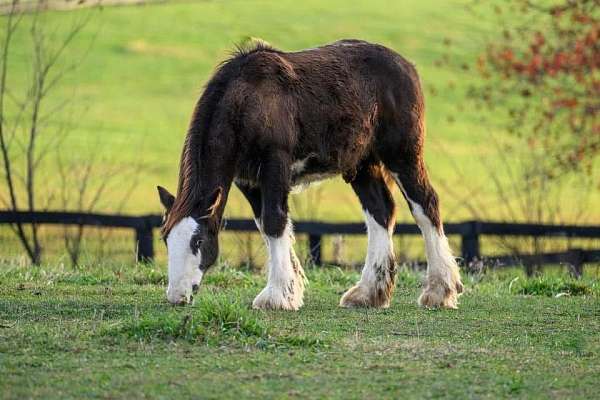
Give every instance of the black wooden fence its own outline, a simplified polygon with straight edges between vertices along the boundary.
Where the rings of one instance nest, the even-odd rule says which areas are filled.
[[[19,222],[26,224],[84,225],[88,226],[118,228],[129,228],[135,230],[135,242],[138,260],[151,260],[154,255],[154,229],[160,227],[162,219],[159,215],[132,216],[66,212],[20,212],[0,211],[0,224],[13,224]],[[470,221],[459,223],[446,223],[444,228],[447,235],[461,235],[461,256],[464,264],[467,268],[483,258],[480,251],[480,237],[484,235],[526,237],[589,238],[600,238],[600,226],[553,225],[539,224]],[[533,263],[544,264],[568,264],[573,274],[580,277],[584,263],[600,263],[600,250],[569,249],[565,252],[526,255],[512,255],[494,256],[488,259],[498,265],[513,265]],[[309,221],[297,221],[294,225],[296,234],[308,234],[309,252],[313,262],[319,266],[322,262],[321,246],[323,235],[363,235],[367,232],[364,223],[333,223]],[[244,219],[227,219],[224,226],[226,231],[241,232],[256,232],[255,221]],[[407,235],[420,235],[419,228],[413,224],[397,224],[393,233]]]

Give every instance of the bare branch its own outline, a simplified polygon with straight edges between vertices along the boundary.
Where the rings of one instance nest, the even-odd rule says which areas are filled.
[[[57,26],[53,32],[43,21],[44,1],[38,0],[35,4],[35,9],[29,29],[29,37],[32,45],[31,84],[21,101],[7,86],[8,62],[13,35],[23,16],[17,0],[12,0],[10,11],[5,19],[7,22],[0,51],[0,149],[5,180],[8,188],[8,208],[14,211],[20,210],[18,193],[24,193],[25,208],[30,211],[34,211],[40,207],[49,207],[54,201],[55,191],[47,192],[43,199],[39,199],[37,195],[39,172],[42,161],[48,153],[66,138],[67,126],[61,126],[51,135],[42,135],[50,118],[63,110],[69,101],[62,102],[45,112],[46,98],[63,78],[73,72],[80,62],[59,63],[64,57],[66,49],[81,32],[92,18],[92,12],[87,13],[73,24],[61,38],[57,38],[61,29]],[[20,224],[16,224],[16,233],[32,262],[36,264],[40,262],[41,250],[37,224],[30,224],[29,230]],[[17,106],[14,117],[7,121],[5,102],[6,98]],[[24,167],[20,168],[21,158],[16,165],[15,150],[24,152]],[[26,135],[19,135],[20,131],[26,131]],[[65,195],[61,193],[61,198],[65,200]],[[85,54],[91,50],[91,45]],[[64,179],[64,168],[62,174]]]
[[[5,112],[4,99],[7,92],[7,88],[6,84],[7,80],[9,53],[13,35],[22,17],[17,13],[16,9],[18,1],[12,0],[11,7],[7,20],[3,45],[0,55],[1,59],[0,64],[0,149],[2,154],[5,178],[9,192],[11,210],[16,211],[19,209],[14,180],[12,165],[9,156],[9,146],[6,139],[5,132]],[[30,258],[34,259],[34,250],[28,239],[22,224],[17,222],[15,231],[18,237]]]

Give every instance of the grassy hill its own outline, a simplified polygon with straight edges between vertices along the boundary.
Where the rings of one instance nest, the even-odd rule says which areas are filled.
[[[131,183],[131,166],[142,165],[137,185],[123,211],[136,214],[161,211],[155,190],[157,183],[176,191],[179,156],[192,109],[205,84],[220,61],[227,58],[234,45],[251,37],[262,38],[278,48],[290,51],[313,47],[343,38],[360,38],[391,47],[415,63],[425,88],[427,108],[427,134],[426,157],[433,183],[440,193],[444,220],[455,221],[473,217],[472,211],[464,206],[467,199],[481,199],[476,210],[493,219],[505,219],[507,199],[494,194],[494,184],[489,178],[488,169],[502,172],[505,167],[490,139],[497,130],[497,123],[481,119],[481,111],[472,109],[464,95],[469,83],[479,78],[473,70],[460,68],[462,64],[473,64],[485,40],[495,34],[491,8],[481,7],[475,14],[466,7],[467,2],[427,0],[393,2],[378,0],[349,2],[338,0],[323,2],[312,0],[300,2],[286,0],[274,2],[232,0],[228,1],[178,1],[144,6],[106,7],[101,10],[45,13],[41,18],[51,34],[48,43],[56,45],[62,33],[77,20],[92,12],[90,22],[65,51],[60,68],[82,61],[74,73],[70,73],[43,104],[46,112],[58,107],[61,111],[50,118],[43,137],[50,138],[57,129],[67,126],[70,134],[56,150],[65,158],[83,164],[91,157],[95,157],[97,176],[112,175],[112,182],[99,205],[99,210],[112,212]],[[362,214],[354,192],[340,179],[334,178],[291,198],[292,217],[298,219],[313,218],[332,221],[361,220]],[[580,186],[566,186],[562,192],[543,194],[563,208],[565,221],[594,223],[600,221],[600,209],[591,205],[600,201],[600,191],[592,189],[592,202],[582,202]],[[28,28],[31,19],[29,15],[23,21],[13,44],[8,81],[14,94],[24,93],[32,62]],[[51,152],[40,169],[40,204],[46,204],[47,197],[57,196],[58,185],[56,155]],[[249,207],[238,191],[234,189],[225,214],[234,217],[252,215]],[[412,220],[397,189],[399,220]],[[15,251],[16,242],[8,245],[11,233],[2,229],[8,247]],[[445,56],[452,62],[440,66],[435,62]],[[1,184],[0,196],[6,198],[6,186]],[[528,199],[515,199],[526,207]],[[513,154],[503,154],[510,164]],[[573,218],[581,210],[584,217]],[[55,202],[50,208],[62,208]]]
[[[427,158],[435,182],[453,180],[452,162],[469,172],[470,182],[464,182],[464,194],[475,191],[485,193],[490,186],[481,170],[480,158],[495,158],[494,150],[489,144],[490,127],[481,125],[477,112],[459,114],[451,124],[447,118],[455,112],[460,93],[474,74],[458,67],[462,63],[471,63],[479,52],[484,38],[492,27],[490,21],[469,12],[462,1],[442,2],[433,0],[396,2],[372,1],[344,2],[338,0],[325,3],[317,1],[296,2],[292,1],[266,2],[242,1],[207,2],[179,2],[137,7],[108,7],[94,13],[91,21],[70,47],[62,61],[65,65],[86,55],[76,73],[70,75],[48,100],[47,110],[69,98],[75,100],[52,121],[54,125],[71,123],[72,133],[61,149],[74,157],[87,158],[92,152],[101,153],[106,164],[127,166],[141,161],[144,166],[141,181],[126,211],[138,213],[159,211],[154,191],[157,183],[175,190],[179,152],[193,105],[217,64],[227,56],[235,44],[250,36],[259,37],[284,50],[296,50],[316,46],[344,38],[360,38],[389,46],[413,61],[419,69],[427,94],[428,143]],[[330,220],[360,219],[359,206],[351,190],[339,180],[325,183],[317,217]],[[9,79],[13,87],[24,88],[31,60],[26,28],[18,32]],[[89,11],[50,13],[44,16],[46,24],[59,32]],[[447,219],[458,219],[469,215],[460,207],[460,200],[443,194],[443,203],[450,214]],[[229,215],[249,215],[249,209],[235,192],[228,208]],[[435,62],[448,52],[447,42],[452,42],[450,54],[454,67],[436,67]],[[49,159],[45,171],[51,181],[54,160]],[[300,202],[309,202],[310,195],[300,195]],[[118,198],[118,189],[110,195]],[[110,210],[110,200],[103,207]]]

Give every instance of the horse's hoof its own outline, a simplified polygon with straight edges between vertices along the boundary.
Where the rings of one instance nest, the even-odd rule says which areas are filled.
[[[462,292],[462,284],[459,282],[453,289],[445,285],[438,284],[436,285],[428,284],[425,288],[420,296],[418,301],[420,305],[426,308],[431,309],[443,308],[456,309],[458,308],[458,284],[460,284],[460,288]]]
[[[389,298],[383,298],[379,296],[375,296],[371,291],[359,285],[357,285],[347,290],[340,300],[339,306],[346,308],[385,308],[389,307]]]
[[[303,304],[302,298],[295,298],[293,295],[284,293],[284,291],[278,288],[265,287],[254,300],[252,304],[252,309],[273,310],[282,310],[297,311]]]

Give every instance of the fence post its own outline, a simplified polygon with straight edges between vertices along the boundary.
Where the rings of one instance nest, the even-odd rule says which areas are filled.
[[[461,251],[464,262],[468,271],[471,261],[477,260],[481,259],[480,252],[480,246],[479,237],[480,229],[479,222],[475,221],[472,221],[465,223],[466,230],[463,233],[461,237]]]
[[[312,263],[316,265],[321,265],[322,261],[321,244],[322,236],[317,234],[309,234],[309,252]]]
[[[137,261],[139,262],[152,261],[154,255],[153,248],[153,232],[151,227],[146,224],[146,226],[140,228],[136,228]]]

